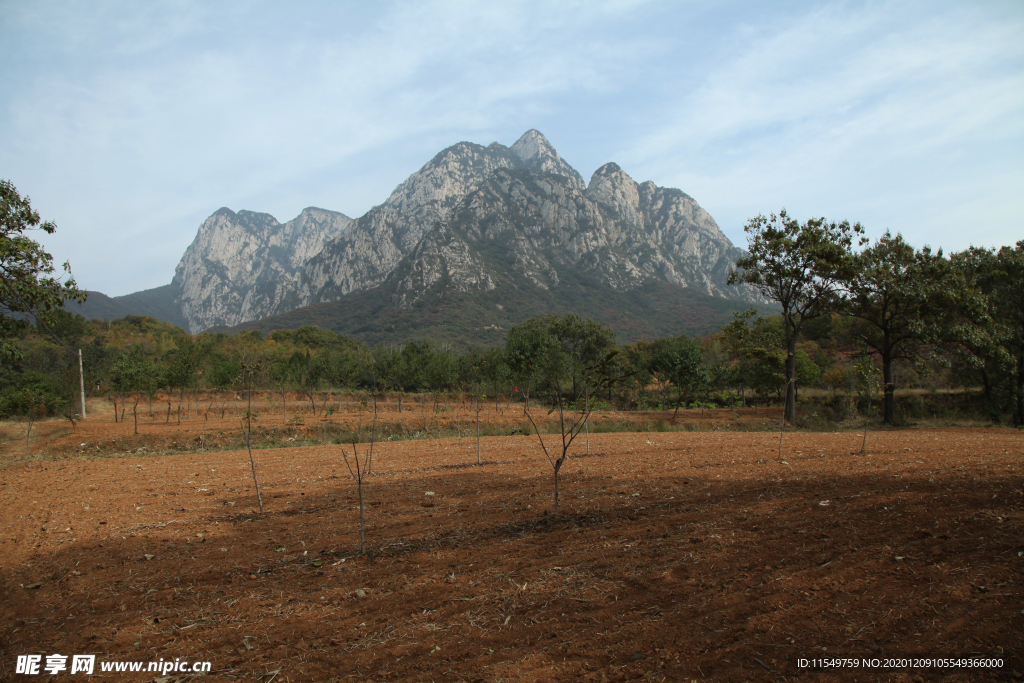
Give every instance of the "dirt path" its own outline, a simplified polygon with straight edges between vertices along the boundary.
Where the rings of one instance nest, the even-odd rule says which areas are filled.
[[[895,431],[870,435],[864,455],[857,434],[787,434],[779,463],[777,433],[697,433],[593,434],[590,456],[570,460],[563,472],[562,517],[551,518],[551,470],[532,437],[519,436],[484,439],[484,467],[475,467],[475,444],[471,439],[377,443],[373,476],[366,484],[368,556],[358,556],[356,493],[336,446],[256,451],[266,511],[258,515],[245,451],[28,463],[0,470],[0,651],[0,680],[30,680],[13,674],[17,654],[96,654],[98,661],[209,660],[213,670],[203,680],[323,681],[788,680],[799,673],[811,680],[1018,680],[1024,636],[1023,435],[1005,429]],[[1004,658],[999,671],[919,669],[808,673],[797,660],[825,655],[870,657],[985,655]],[[107,674],[105,680],[154,681],[156,673]]]

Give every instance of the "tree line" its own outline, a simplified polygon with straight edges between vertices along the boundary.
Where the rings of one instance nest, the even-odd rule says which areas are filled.
[[[317,412],[317,396],[328,390],[355,389],[397,394],[400,410],[404,394],[466,392],[557,406],[582,400],[621,410],[780,403],[789,422],[797,421],[797,406],[812,390],[857,397],[862,408],[878,393],[884,422],[894,424],[908,416],[899,414],[896,388],[976,390],[978,407],[992,421],[1024,426],[1024,242],[995,249],[973,247],[954,254],[914,247],[890,232],[870,243],[861,225],[816,218],[800,223],[784,211],[747,222],[748,255],[738,261],[729,283],[752,290],[782,310],[778,315],[760,316],[753,309],[736,313],[732,322],[705,338],[671,337],[618,346],[612,329],[575,315],[530,319],[509,329],[502,347],[464,349],[422,338],[399,346],[369,347],[343,335],[313,327],[276,331],[265,337],[255,332],[192,335],[149,317],[131,316],[113,321],[87,321],[62,309],[64,302],[84,300],[66,263],[58,279],[50,255],[24,233],[29,230],[54,231],[8,181],[1,181],[0,198],[0,417],[75,414],[80,348],[87,393],[120,402],[121,409],[160,397],[182,401],[198,391],[259,390],[301,394]]]
[[[997,250],[973,247],[945,258],[941,250],[916,249],[897,234],[886,233],[871,244],[860,225],[817,218],[801,223],[782,210],[778,215],[757,216],[745,225],[750,253],[738,261],[729,283],[749,285],[782,307],[786,387],[785,418],[792,421],[796,418],[797,360],[798,342],[808,322],[826,315],[842,315],[851,319],[850,333],[861,356],[876,358],[880,366],[885,423],[896,422],[894,364],[900,360],[925,370],[929,361],[956,367],[966,385],[982,387],[986,406],[996,422],[1002,413],[1011,412],[1014,426],[1024,426],[1024,285],[1024,240]]]

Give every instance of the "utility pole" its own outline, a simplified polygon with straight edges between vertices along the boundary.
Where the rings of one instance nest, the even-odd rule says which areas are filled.
[[[78,351],[79,368],[80,372],[80,387],[81,409],[81,417],[84,421],[86,417],[86,410],[84,386],[84,378],[81,348]]]

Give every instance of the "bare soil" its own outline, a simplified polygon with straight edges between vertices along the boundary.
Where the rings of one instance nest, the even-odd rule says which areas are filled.
[[[8,465],[0,474],[0,680],[33,680],[13,673],[17,654],[96,654],[98,661],[210,660],[213,670],[203,680],[322,681],[543,681],[1020,680],[1024,634],[1023,433],[1002,429],[921,429],[870,433],[861,453],[861,433],[786,433],[778,459],[779,433],[673,432],[591,434],[589,455],[581,440],[562,472],[560,517],[552,515],[552,470],[532,435],[483,438],[480,467],[473,437],[376,443],[373,473],[364,483],[367,553],[359,554],[357,493],[337,445],[254,450],[265,509],[260,515],[245,450],[90,457],[90,444],[132,438],[133,421],[115,424],[103,413],[69,430],[58,423],[42,426],[32,461],[20,461],[13,426],[4,447]],[[1004,659],[996,670],[920,668],[820,670],[798,667],[799,659],[837,655],[861,658],[986,656]],[[192,417],[180,426],[151,419],[142,428],[165,439],[193,439],[202,420]],[[105,680],[151,681],[154,673],[102,673]],[[160,681],[191,680],[175,673]]]

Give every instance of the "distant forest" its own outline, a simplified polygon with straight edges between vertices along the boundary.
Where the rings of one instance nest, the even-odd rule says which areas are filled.
[[[75,415],[78,410],[80,348],[87,394],[134,408],[170,395],[181,399],[201,392],[248,391],[299,393],[317,410],[326,392],[461,393],[551,404],[556,390],[552,370],[564,358],[575,358],[578,369],[604,358],[619,381],[586,398],[614,410],[675,409],[679,407],[780,404],[791,383],[800,409],[797,424],[812,426],[823,420],[839,421],[870,412],[877,420],[898,424],[954,413],[1001,424],[1024,425],[1024,241],[998,250],[971,249],[948,257],[907,247],[888,235],[860,254],[855,282],[847,283],[827,308],[803,320],[792,355],[786,345],[788,320],[782,315],[759,316],[754,309],[735,313],[731,322],[709,335],[656,338],[618,345],[614,330],[577,315],[535,317],[505,331],[503,344],[463,348],[428,339],[371,347],[320,327],[192,335],[148,316],[129,316],[111,321],[89,320],[63,311],[44,328],[23,324],[19,341],[21,358],[0,368],[0,417]],[[890,275],[891,284],[868,289],[870,266]],[[795,377],[789,381],[786,366],[791,355]]]

